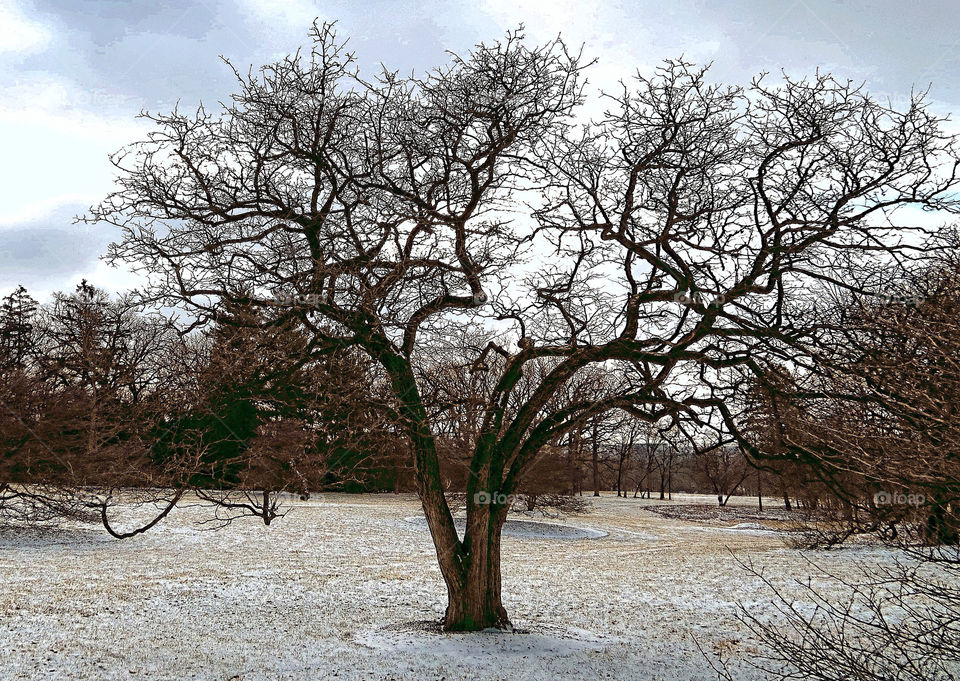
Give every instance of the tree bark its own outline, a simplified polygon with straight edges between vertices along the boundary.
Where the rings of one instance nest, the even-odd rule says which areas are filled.
[[[761,472],[758,468],[757,473],[757,494],[759,511],[763,511],[762,485]]]
[[[785,510],[787,511],[791,511],[792,507],[788,489],[784,478],[781,475],[781,489],[784,502]]]
[[[591,448],[592,460],[593,492],[594,497],[600,497],[599,453],[598,430],[598,421],[595,419],[593,423]]]
[[[513,629],[501,598],[501,534],[507,511],[505,507],[472,505],[468,505],[468,527],[464,540],[466,555],[462,569],[448,581],[448,604],[444,620],[444,630],[449,631],[475,631],[493,627],[500,629]]]
[[[489,517],[491,505],[479,505],[469,494],[467,499],[468,529],[463,541],[459,538],[443,489],[436,445],[409,361],[385,352],[380,360],[391,375],[394,392],[403,404],[408,432],[413,449],[417,490],[435,548],[439,566],[448,591],[448,604],[444,625],[446,630],[467,631],[495,626],[487,615],[492,598],[493,593],[503,620],[509,623],[500,603],[500,558],[499,545],[501,524],[486,523],[487,531],[481,532],[483,516]]]
[[[627,494],[623,488],[623,470],[625,461],[625,457],[622,453],[619,457],[618,467],[617,474],[617,494],[618,498],[622,496],[625,498]]]

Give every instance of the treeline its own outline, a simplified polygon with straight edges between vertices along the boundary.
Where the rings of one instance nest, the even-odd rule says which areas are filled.
[[[787,509],[800,508],[813,513],[819,522],[810,526],[810,542],[834,544],[858,533],[878,533],[888,538],[936,544],[960,543],[960,285],[960,268],[955,249],[943,249],[934,265],[916,269],[908,278],[888,285],[889,295],[870,297],[848,295],[839,287],[818,312],[820,354],[813,365],[792,361],[788,356],[745,373],[729,409],[737,414],[738,433],[702,439],[694,431],[671,422],[647,424],[615,411],[601,415],[570,435],[567,449],[546,453],[554,462],[538,469],[542,478],[578,494],[615,489],[619,495],[667,498],[675,491],[713,494],[722,507],[732,495],[743,495],[779,498]]]
[[[0,513],[14,517],[95,516],[109,527],[108,511],[119,490],[153,490],[147,497],[173,506],[187,490],[237,515],[256,515],[268,524],[279,513],[278,492],[306,495],[315,491],[410,491],[415,488],[407,435],[397,432],[387,380],[349,348],[318,348],[291,317],[268,318],[262,308],[237,302],[224,306],[211,326],[186,332],[163,314],[142,312],[128,297],[113,298],[86,283],[40,306],[22,286],[0,301]],[[676,418],[649,423],[622,409],[595,414],[547,445],[519,487],[527,508],[556,505],[558,498],[614,490],[621,496],[670,499],[674,492],[709,493],[723,506],[733,494],[781,498],[787,509],[798,505],[832,521],[820,541],[838,542],[858,532],[912,532],[928,543],[958,543],[960,493],[958,410],[960,403],[960,268],[948,261],[922,272],[893,300],[838,299],[822,317],[823,353],[814,372],[786,360],[745,375],[734,407],[743,428],[735,435],[702,438]],[[423,363],[424,403],[436,425],[443,485],[451,494],[466,490],[472,450],[481,427],[485,394],[492,390],[489,373],[483,365],[465,364],[455,349]],[[549,409],[600,398],[619,377],[599,369],[583,373]],[[550,368],[537,364],[524,380],[534,386]]]
[[[0,302],[0,513],[31,518],[105,512],[117,489],[169,489],[176,498],[187,488],[241,514],[253,513],[268,522],[277,514],[276,492],[306,493],[327,488],[354,491],[411,488],[405,445],[378,415],[377,384],[365,366],[349,351],[310,354],[302,330],[261,317],[242,305],[226,309],[208,330],[182,333],[164,315],[141,313],[129,298],[114,298],[84,282],[72,294],[57,293],[49,304],[39,305],[21,286]]]
[[[753,379],[745,392],[749,451],[762,468],[779,472],[796,487],[804,488],[812,502],[831,513],[832,523],[819,539],[832,544],[860,532],[878,532],[892,539],[903,538],[933,544],[957,544],[960,540],[960,328],[960,266],[955,249],[944,249],[937,265],[920,269],[883,299],[844,297],[825,312],[818,332],[824,340],[816,371],[787,362],[770,366]]]
[[[42,306],[21,286],[0,301],[0,481],[4,513],[30,518],[69,514],[81,517],[108,507],[117,489],[156,489],[191,490],[222,506],[238,505],[237,513],[258,515],[268,522],[278,513],[277,492],[305,495],[317,491],[412,491],[415,487],[405,438],[390,427],[388,387],[355,352],[310,348],[307,335],[292,322],[271,320],[255,307],[230,304],[211,327],[186,333],[160,313],[145,313],[128,297],[115,298],[83,281],[72,293],[56,293],[50,303]],[[674,491],[715,493],[723,505],[731,494],[741,493],[750,467],[741,453],[726,447],[701,453],[677,438],[678,432],[616,410],[592,418],[546,448],[520,488],[529,508],[556,505],[556,498],[613,489],[619,494],[669,499]],[[440,358],[428,371],[434,391],[426,399],[440,427],[441,464],[445,487],[453,494],[466,488],[470,450],[479,427],[483,392],[489,389],[484,371],[465,371],[453,355]],[[597,370],[571,386],[563,401],[598,398],[615,378]]]

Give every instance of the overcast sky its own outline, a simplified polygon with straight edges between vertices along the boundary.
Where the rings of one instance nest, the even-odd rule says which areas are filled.
[[[668,0],[609,2],[594,0],[498,0],[387,2],[295,0],[0,0],[0,296],[20,282],[42,300],[53,290],[69,289],[83,277],[112,290],[127,288],[132,279],[98,261],[107,244],[117,236],[112,228],[72,226],[72,219],[111,190],[113,180],[107,154],[144,135],[145,126],[134,118],[141,109],[168,110],[179,100],[183,108],[227,98],[231,90],[231,74],[217,57],[223,54],[240,67],[268,63],[306,43],[306,31],[314,18],[336,19],[368,74],[380,61],[393,69],[421,71],[445,62],[445,50],[464,51],[478,41],[494,39],[523,22],[532,41],[545,40],[561,33],[569,43],[584,44],[586,55],[600,59],[589,78],[600,86],[637,71],[650,72],[661,59],[683,55],[694,62],[713,62],[712,79],[742,85],[761,70],[803,75],[819,67],[845,78],[865,81],[871,93],[902,101],[913,86],[930,89],[936,111],[960,113],[960,19],[957,2],[885,0]]]

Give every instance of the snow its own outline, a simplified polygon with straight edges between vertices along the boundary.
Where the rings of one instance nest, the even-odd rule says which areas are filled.
[[[518,537],[530,539],[557,540],[595,539],[607,536],[607,532],[591,528],[579,527],[567,524],[508,519],[505,523],[501,534],[506,537]],[[411,516],[403,520],[424,530],[428,529],[426,518],[422,516]],[[455,518],[455,525],[460,536],[462,539],[466,525],[465,518]]]
[[[179,508],[152,532],[122,541],[113,540],[98,528],[66,523],[35,527],[0,526],[0,635],[6,644],[0,663],[1,679],[291,679],[397,680],[402,679],[539,679],[582,678],[686,680],[716,678],[693,641],[708,651],[724,648],[740,659],[752,649],[734,615],[738,601],[750,604],[752,613],[773,612],[762,584],[745,574],[736,559],[751,560],[789,594],[803,595],[793,580],[822,579],[780,535],[757,522],[719,526],[657,515],[646,510],[654,501],[608,497],[593,500],[593,513],[560,523],[512,521],[503,541],[503,601],[519,633],[441,634],[435,626],[445,607],[445,592],[430,539],[417,516],[420,504],[412,495],[327,495],[304,502],[291,500],[289,513],[268,528],[246,519],[213,533],[194,523],[205,516],[200,508]],[[834,572],[859,563],[892,560],[892,553],[876,547],[858,546],[807,555]],[[710,502],[705,498],[678,498],[675,504]],[[738,678],[759,678],[747,668]]]
[[[766,526],[762,524],[756,523],[739,523],[728,529],[735,530],[760,530],[767,531],[771,529]]]

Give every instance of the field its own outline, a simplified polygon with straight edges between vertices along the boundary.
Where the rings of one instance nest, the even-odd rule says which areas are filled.
[[[793,584],[814,572],[800,552],[787,546],[783,534],[760,523],[663,517],[646,509],[665,502],[603,497],[594,501],[592,513],[565,521],[583,531],[518,523],[504,538],[504,601],[515,626],[525,633],[439,634],[433,624],[443,615],[445,592],[416,498],[409,495],[328,495],[291,505],[289,513],[267,528],[248,518],[213,532],[194,523],[205,516],[199,508],[180,508],[150,533],[120,542],[109,538],[99,527],[64,523],[39,527],[0,526],[0,636],[6,643],[0,662],[1,679],[376,679],[715,679],[694,640],[707,652],[728,651],[737,659],[749,658],[752,648],[734,617],[738,601],[758,612],[773,612],[766,589],[737,564],[737,559],[754,561],[790,593],[802,593]],[[889,552],[866,545],[804,555],[833,570],[892,559]],[[711,498],[676,495],[672,505],[711,504]],[[764,678],[760,673],[745,666],[738,679]],[[755,504],[755,500],[735,499],[730,504]]]

